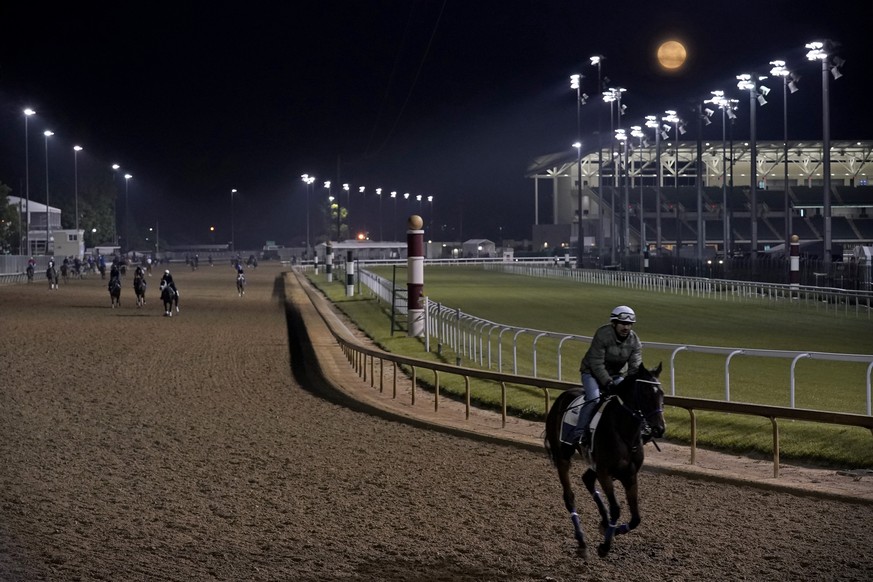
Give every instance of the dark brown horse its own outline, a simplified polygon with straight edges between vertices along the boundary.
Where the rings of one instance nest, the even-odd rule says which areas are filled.
[[[137,308],[142,307],[145,303],[145,295],[147,287],[147,284],[143,276],[135,276],[133,281],[133,285],[135,293]]]
[[[122,286],[119,278],[115,277],[110,279],[108,286],[111,302],[111,308],[120,307],[120,298]]]
[[[575,495],[571,487],[570,472],[571,460],[576,452],[589,461],[589,467],[582,476],[582,481],[595,501],[601,517],[601,529],[605,538],[598,548],[598,554],[602,557],[608,553],[615,535],[628,533],[640,524],[637,474],[644,462],[643,445],[653,438],[660,438],[665,432],[663,413],[664,396],[658,377],[662,369],[660,364],[651,372],[642,365],[636,374],[627,377],[597,403],[599,419],[590,450],[582,450],[578,444],[562,442],[562,432],[564,415],[570,407],[581,405],[575,400],[585,392],[581,388],[566,391],[557,398],[547,415],[544,445],[557,470],[563,491],[564,502],[573,522],[575,537],[582,555],[587,558],[587,546],[575,505]],[[621,509],[616,498],[614,484],[615,479],[622,483],[632,519],[627,523],[618,524]],[[599,482],[608,502],[608,510],[595,486]]]
[[[50,265],[46,271],[46,276],[48,280],[49,284],[49,289],[58,289],[58,275],[57,271],[53,265]]]

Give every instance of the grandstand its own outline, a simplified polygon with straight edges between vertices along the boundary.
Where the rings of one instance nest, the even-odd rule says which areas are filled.
[[[786,212],[791,222],[791,232],[804,241],[822,241],[824,232],[824,193],[821,175],[821,142],[789,142],[788,184],[784,183],[783,142],[758,142],[758,181],[755,194],[756,208],[752,207],[752,195],[749,183],[750,151],[746,144],[730,144],[733,162],[725,158],[727,183],[722,185],[721,142],[706,142],[703,166],[705,173],[699,193],[697,183],[697,141],[662,144],[660,155],[660,188],[658,182],[658,153],[654,147],[642,145],[642,154],[630,157],[625,177],[620,170],[617,185],[613,167],[606,168],[603,175],[605,184],[600,188],[596,149],[583,152],[582,164],[578,164],[574,151],[537,158],[529,167],[526,176],[535,180],[541,220],[534,233],[534,248],[576,245],[577,180],[581,181],[587,208],[586,235],[611,246],[610,227],[614,194],[616,223],[622,225],[626,181],[631,228],[630,248],[638,248],[643,236],[648,245],[659,240],[664,248],[697,244],[699,221],[704,223],[704,244],[724,252],[724,220],[729,224],[730,248],[748,248],[752,241],[752,219],[756,221],[758,248],[762,250],[785,242]],[[873,173],[873,141],[831,142],[832,177],[830,193],[831,231],[832,241],[846,246],[873,245],[873,186],[867,185],[868,174]],[[640,190],[645,234],[639,233]],[[603,150],[603,159],[609,159],[608,150]],[[851,171],[839,175],[835,169]],[[538,183],[547,179],[546,188]]]

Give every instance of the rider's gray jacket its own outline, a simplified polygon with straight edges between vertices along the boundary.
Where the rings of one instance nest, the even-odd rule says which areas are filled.
[[[591,345],[581,361],[580,372],[588,373],[595,377],[601,386],[606,385],[613,377],[621,374],[627,364],[627,369],[623,375],[635,374],[642,362],[641,349],[641,341],[632,329],[624,342],[619,339],[614,330],[612,324],[607,324],[598,328],[592,340]]]

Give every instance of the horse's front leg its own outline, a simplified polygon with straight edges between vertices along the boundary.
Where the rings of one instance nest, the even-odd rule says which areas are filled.
[[[608,513],[599,491],[596,489],[597,475],[593,469],[589,468],[583,475],[582,480],[595,502],[601,518],[601,531],[604,531],[608,524]]]
[[[566,508],[569,513],[574,529],[574,536],[583,555],[583,557],[587,557],[587,547],[578,514],[575,507],[575,495],[573,491],[570,479],[570,459],[559,459],[556,463],[559,478],[563,492],[563,498]]]
[[[640,524],[641,520],[639,509],[638,490],[638,483],[637,476],[634,472],[632,476],[622,482],[626,492],[626,498],[628,503],[628,507],[631,514],[631,519],[628,523],[620,525],[616,531],[616,535],[625,534],[636,528]]]
[[[611,549],[611,544],[616,532],[618,520],[621,514],[621,510],[616,498],[614,484],[613,480],[606,471],[602,471],[597,476],[609,504],[609,518],[604,524],[604,540],[598,547],[598,556],[605,557]]]

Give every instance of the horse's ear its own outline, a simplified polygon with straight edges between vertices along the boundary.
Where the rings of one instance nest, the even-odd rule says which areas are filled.
[[[658,366],[653,370],[651,370],[651,374],[656,378],[659,377],[659,376],[662,371],[662,362],[659,362]]]

